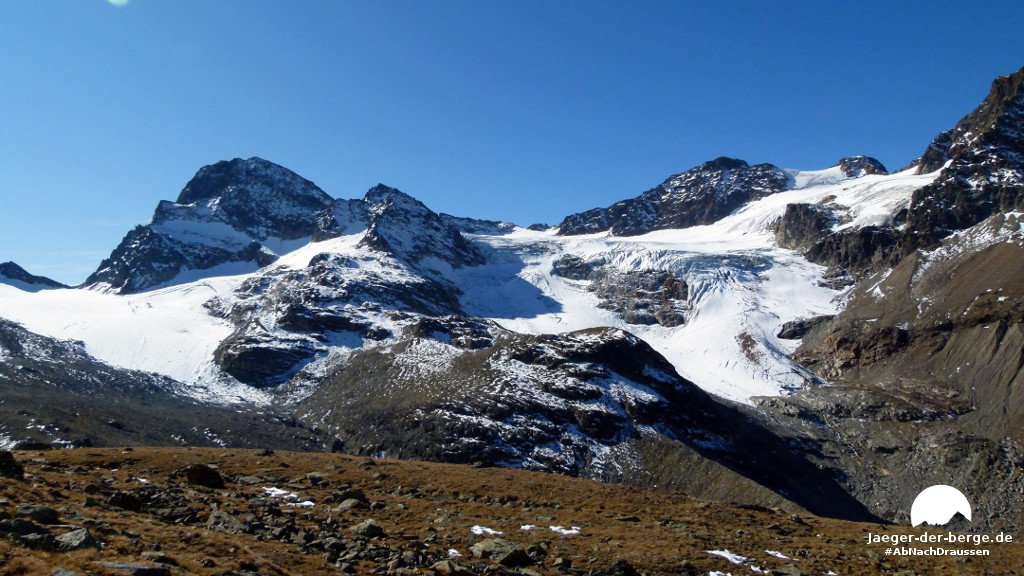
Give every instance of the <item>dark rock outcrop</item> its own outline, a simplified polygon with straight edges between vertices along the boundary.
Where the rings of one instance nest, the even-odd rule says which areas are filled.
[[[835,316],[827,315],[823,315],[804,319],[800,319],[784,323],[777,335],[780,339],[802,339],[808,332],[830,320]]]
[[[0,264],[0,283],[7,281],[14,281],[16,286],[32,290],[41,289],[66,288],[67,286],[54,280],[41,276],[32,275],[16,263],[8,261]]]
[[[827,210],[815,205],[803,203],[799,204],[788,204],[782,217],[774,224],[775,238],[778,245],[782,247],[800,251],[806,251],[818,243],[825,236],[829,233],[834,222],[831,214]]]
[[[6,450],[0,450],[0,476],[18,479],[22,479],[24,474],[24,470],[22,466],[14,457],[12,453]]]
[[[741,160],[722,157],[703,164],[688,171],[671,177],[658,186],[634,198],[616,203],[606,208],[598,208],[566,217],[559,226],[558,235],[574,235],[610,231],[613,235],[626,236],[643,234],[655,230],[687,227],[712,223],[728,215],[746,203],[785,190],[789,184],[789,177],[784,171],[770,164],[749,165]]]
[[[904,254],[917,247],[931,247],[950,232],[972,226],[997,213],[1024,209],[1024,69],[995,80],[988,95],[978,108],[965,117],[951,130],[939,135],[915,164],[920,174],[942,169],[937,179],[914,193],[907,220],[908,237],[903,248]]]
[[[685,280],[668,271],[660,270],[620,271],[601,262],[589,262],[571,254],[566,254],[553,261],[553,272],[562,277],[574,280],[588,281],[587,289],[597,295],[600,300],[599,307],[618,313],[626,323],[648,325],[658,324],[667,327],[679,326],[685,322],[685,313],[689,308],[689,288]]]
[[[250,262],[255,268],[271,263],[277,255],[265,244],[311,237],[319,230],[321,213],[332,205],[333,200],[311,182],[280,166],[259,158],[218,162],[200,169],[181,192],[176,202],[161,201],[150,224],[134,228],[113,252],[86,281],[86,285],[103,285],[121,293],[139,292],[166,283],[188,270],[207,270],[221,264]]]
[[[875,158],[864,156],[852,156],[843,158],[837,164],[845,176],[852,177],[858,177],[866,175],[885,175],[889,173],[883,164]]]
[[[225,487],[224,479],[218,470],[208,465],[202,464],[194,464],[185,468],[181,473],[189,484],[194,485],[217,489]]]

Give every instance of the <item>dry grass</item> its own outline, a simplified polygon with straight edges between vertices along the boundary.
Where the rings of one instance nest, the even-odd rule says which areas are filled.
[[[244,534],[230,535],[208,530],[203,522],[185,525],[167,524],[151,514],[128,512],[87,501],[89,485],[108,475],[121,490],[139,489],[141,477],[158,486],[174,484],[168,474],[190,463],[214,464],[227,476],[256,475],[272,480],[249,486],[229,482],[225,489],[182,487],[203,521],[213,506],[242,515],[266,485],[286,488],[318,503],[311,511],[287,510],[299,524],[320,525],[329,517],[338,520],[340,538],[347,527],[371,517],[387,531],[381,543],[400,551],[423,545],[440,556],[453,547],[469,558],[469,547],[480,538],[470,534],[471,526],[481,525],[505,532],[505,537],[525,546],[545,542],[551,548],[545,563],[532,568],[542,574],[560,574],[551,564],[558,557],[569,558],[582,573],[601,571],[622,558],[647,574],[681,574],[686,561],[696,575],[718,570],[735,574],[754,574],[750,569],[708,554],[707,550],[726,549],[750,558],[763,569],[782,569],[792,565],[808,575],[821,575],[831,570],[843,575],[895,573],[913,574],[1022,574],[1024,547],[1016,544],[992,546],[992,556],[963,564],[948,558],[887,559],[878,545],[868,546],[863,540],[868,532],[912,532],[910,528],[852,523],[806,516],[796,517],[781,511],[700,502],[668,493],[639,490],[540,473],[439,464],[366,459],[333,454],[280,452],[264,457],[251,450],[140,448],[126,452],[118,448],[18,453],[29,475],[25,483],[0,479],[1,508],[10,513],[20,503],[46,504],[59,509],[67,523],[87,526],[104,545],[102,550],[62,554],[28,550],[0,540],[0,574],[48,574],[55,566],[95,574],[114,574],[97,565],[97,560],[139,562],[143,552],[156,548],[179,563],[180,573],[211,574],[247,567],[269,574],[336,574],[340,572],[320,554],[304,554],[296,544]],[[380,509],[337,512],[324,501],[340,483],[362,490]],[[579,536],[558,536],[547,526],[581,526]],[[324,483],[315,488],[305,477],[313,471],[323,475]],[[359,573],[371,574],[377,566],[369,561],[354,566]],[[780,560],[764,552],[777,549],[793,560]],[[522,524],[537,524],[541,529],[526,532],[519,530]]]

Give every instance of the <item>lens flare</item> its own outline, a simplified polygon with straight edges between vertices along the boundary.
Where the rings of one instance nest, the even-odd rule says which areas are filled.
[[[113,6],[118,7],[124,7],[128,5],[129,1],[130,0],[107,0],[108,3]]]

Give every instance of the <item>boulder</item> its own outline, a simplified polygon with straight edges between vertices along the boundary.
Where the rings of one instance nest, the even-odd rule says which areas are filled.
[[[224,488],[225,484],[222,476],[219,471],[212,467],[204,464],[194,464],[184,468],[183,473],[188,484],[218,489],[219,488]]]
[[[56,538],[59,551],[69,551],[87,548],[100,548],[99,543],[86,528],[74,530],[61,535]]]
[[[22,479],[24,475],[24,470],[21,464],[16,460],[11,452],[6,450],[0,450],[0,476],[9,478]]]
[[[522,567],[532,565],[534,561],[523,548],[512,542],[498,538],[491,538],[481,541],[471,546],[470,550],[475,557],[489,560],[507,567]]]

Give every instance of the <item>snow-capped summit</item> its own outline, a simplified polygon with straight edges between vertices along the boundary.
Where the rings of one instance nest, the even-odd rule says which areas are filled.
[[[136,227],[86,281],[85,285],[124,293],[136,292],[187,278],[219,266],[221,272],[251,271],[274,260],[278,256],[307,242],[319,228],[319,214],[332,205],[332,198],[311,182],[276,164],[256,157],[221,162],[201,168],[182,190],[176,202],[160,201],[150,225]]]
[[[670,177],[658,186],[634,198],[618,202],[606,208],[598,208],[567,216],[559,226],[559,235],[574,235],[608,231],[617,236],[632,236],[659,230],[710,224],[726,216],[746,203],[787,189],[791,180],[786,172],[770,164],[749,165],[746,161],[725,157],[719,157],[687,171]]]
[[[370,217],[369,226],[361,245],[385,251],[411,263],[421,263],[429,267],[442,263],[453,268],[483,263],[484,259],[479,250],[465,239],[457,228],[445,221],[421,202],[394,188],[379,184],[367,192],[364,201],[368,203]]]

